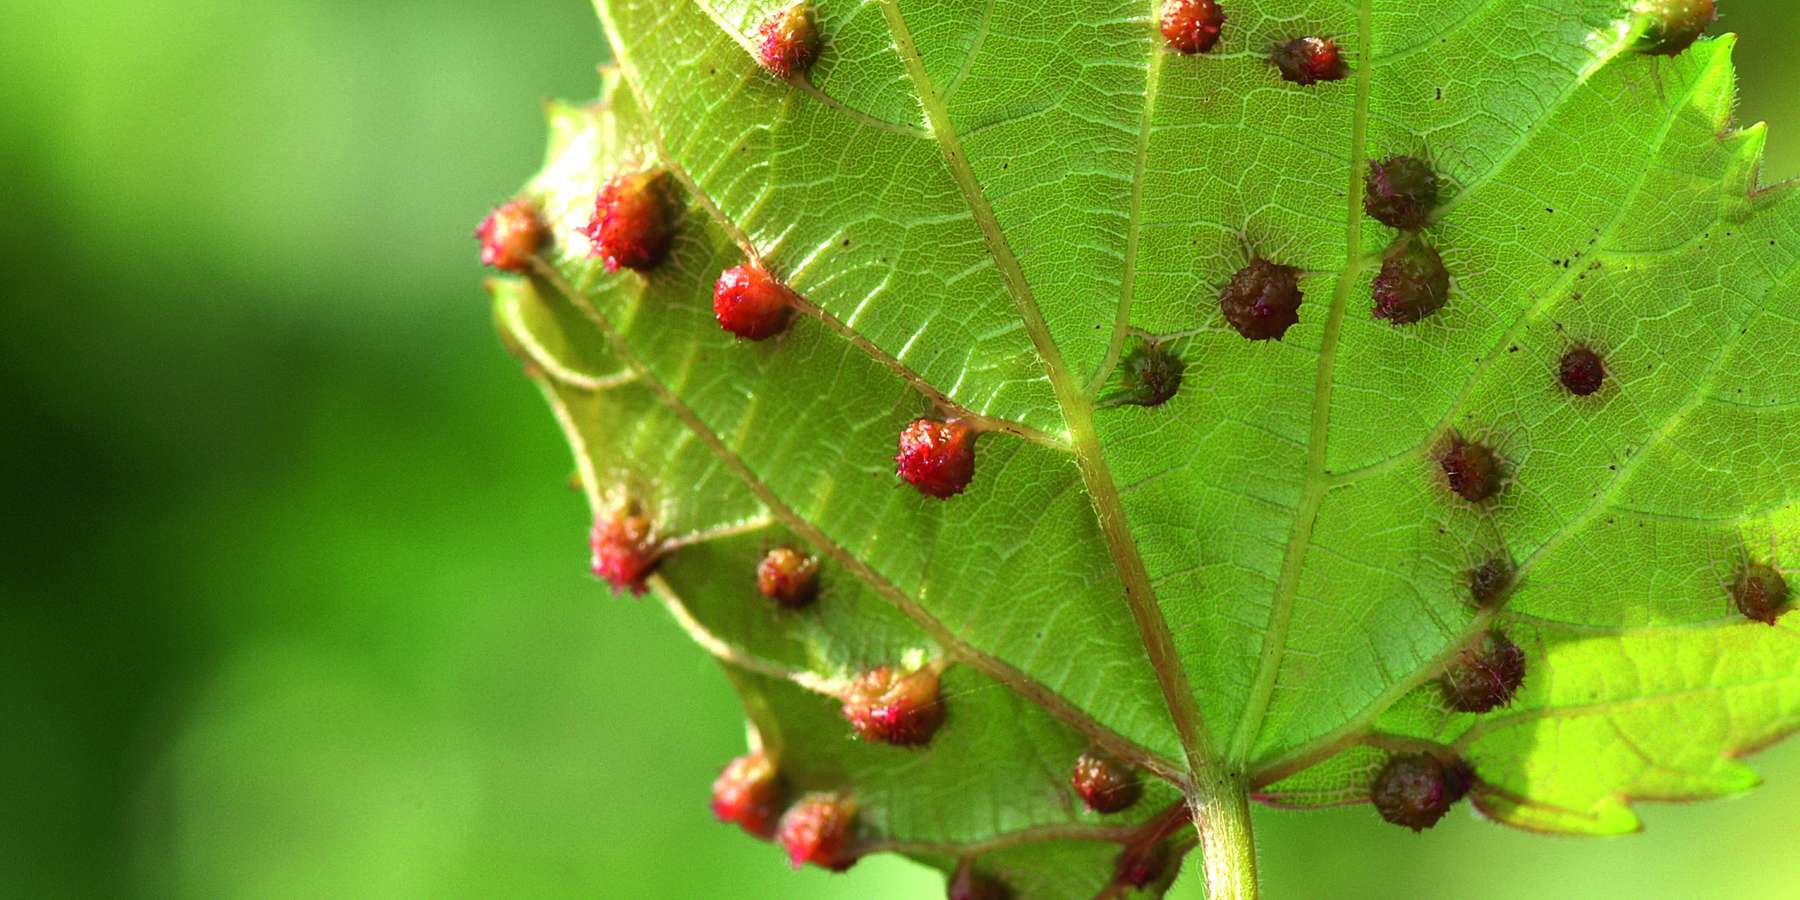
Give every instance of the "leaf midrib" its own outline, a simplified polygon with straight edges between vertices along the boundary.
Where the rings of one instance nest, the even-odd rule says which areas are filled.
[[[1142,642],[1196,782],[1206,779],[1217,769],[1192,688],[1130,529],[1113,477],[1102,452],[1093,419],[1093,407],[1083,386],[1069,369],[1043,317],[1029,283],[968,160],[949,112],[934,88],[896,0],[880,0],[895,48],[906,68],[951,175],[960,190],[1013,299],[1032,342],[1041,357],[1069,432],[1076,459]],[[1161,53],[1161,47],[1151,40],[1152,53]]]

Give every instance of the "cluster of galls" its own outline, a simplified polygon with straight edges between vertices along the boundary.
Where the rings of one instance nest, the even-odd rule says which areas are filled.
[[[1383,265],[1373,282],[1374,317],[1399,325],[1416,323],[1442,309],[1449,299],[1449,275],[1439,252],[1421,235],[1439,201],[1439,180],[1431,165],[1413,156],[1395,155],[1370,165],[1365,175],[1364,209],[1370,216],[1402,233],[1384,255]]]
[[[855,800],[846,793],[811,793],[781,812],[788,796],[774,760],[759,751],[731,761],[713,782],[711,806],[716,819],[737,824],[746,832],[761,839],[777,838],[795,868],[809,863],[839,872],[855,862],[853,843],[856,814]],[[936,671],[930,667],[912,670],[883,666],[869,671],[852,682],[843,695],[843,714],[862,740],[915,748],[927,744],[946,718]]]
[[[1370,165],[1365,176],[1364,209],[1374,218],[1402,232],[1384,256],[1383,265],[1373,281],[1373,317],[1399,325],[1416,323],[1442,309],[1449,299],[1450,277],[1440,254],[1420,233],[1439,202],[1438,178],[1428,164],[1411,156],[1394,156]],[[1227,322],[1245,338],[1253,341],[1278,340],[1298,321],[1303,298],[1300,269],[1258,256],[1232,276],[1219,295],[1219,306]]]
[[[1160,30],[1169,47],[1184,56],[1205,53],[1219,45],[1228,17],[1220,3],[1215,0],[1164,0],[1160,18]],[[1329,38],[1305,35],[1277,45],[1270,50],[1270,60],[1285,80],[1302,85],[1341,80],[1347,76],[1349,69],[1336,43]]]
[[[623,268],[647,274],[664,261],[672,241],[675,212],[660,172],[631,172],[612,177],[597,196],[594,214],[584,233],[589,237],[592,254],[602,260],[609,273]],[[783,332],[792,310],[800,304],[798,296],[759,264],[753,262],[724,270],[715,283],[713,302],[714,316],[723,329],[746,340],[763,340]]]
[[[1368,166],[1363,207],[1370,216],[1400,232],[1373,283],[1374,317],[1399,325],[1417,323],[1445,307],[1450,277],[1440,254],[1422,235],[1439,201],[1439,179],[1427,162],[1399,154]],[[841,870],[852,865],[856,804],[844,793],[809,793],[782,812],[787,796],[774,762],[760,751],[733,760],[712,784],[714,816],[764,840],[777,836],[792,863]],[[621,173],[604,184],[584,233],[607,271],[649,272],[664,262],[673,240],[675,209],[659,171]],[[945,720],[936,670],[881,667],[856,678],[843,696],[843,714],[861,739],[906,747],[926,744]],[[1385,820],[1418,830],[1434,825],[1474,784],[1473,772],[1461,759],[1412,752],[1392,756],[1371,787],[1372,802]],[[1258,257],[1232,276],[1218,298],[1225,319],[1247,340],[1278,340],[1300,319],[1300,270]],[[902,430],[896,462],[898,475],[927,496],[945,499],[961,493],[973,478],[975,430],[963,422],[921,418]],[[1525,653],[1499,632],[1490,631],[1461,653],[1439,681],[1445,700],[1455,710],[1480,714],[1510,703],[1525,678]],[[714,288],[714,314],[722,328],[744,340],[762,340],[782,333],[800,298],[754,261],[722,272]],[[592,526],[592,571],[616,590],[642,594],[662,552],[652,524],[633,504]],[[504,271],[526,274],[550,234],[533,205],[522,198],[497,207],[478,227],[482,264]],[[757,62],[779,79],[804,75],[819,55],[820,38],[811,5],[803,2],[774,14],[757,30]],[[1640,0],[1640,51],[1671,56],[1686,50],[1716,17],[1713,0]],[[1134,769],[1092,751],[1075,761],[1070,784],[1088,809],[1108,815],[1129,809],[1142,794]],[[1181,384],[1182,361],[1165,347],[1146,341],[1120,360],[1127,402],[1151,407],[1166,402]],[[817,598],[817,560],[789,547],[769,550],[756,569],[758,591],[786,609],[805,608]],[[1484,445],[1453,437],[1439,461],[1450,489],[1469,503],[1482,503],[1499,493],[1503,480],[1500,459]],[[1160,28],[1171,48],[1183,54],[1205,53],[1218,44],[1227,16],[1214,0],[1166,0]],[[1349,69],[1335,41],[1303,36],[1274,47],[1269,57],[1284,79],[1304,86],[1344,79]],[[1729,589],[1735,605],[1746,618],[1773,625],[1790,604],[1789,587],[1779,570],[1754,562],[1744,567]],[[1578,345],[1561,357],[1558,380],[1574,396],[1594,395],[1606,381],[1606,364],[1594,349]],[[1117,878],[1140,888],[1162,876],[1169,858],[1167,843],[1154,840],[1120,854]],[[1497,558],[1468,572],[1471,600],[1480,610],[1497,607],[1513,584],[1511,564]],[[1009,897],[1007,887],[964,864],[950,880],[950,897],[968,900]]]
[[[711,808],[718,821],[737,824],[747,833],[761,840],[777,838],[795,869],[808,863],[839,872],[856,862],[853,845],[856,816],[855,799],[841,793],[812,793],[787,806],[787,792],[774,761],[763,752],[754,752],[731,761],[713,782]]]

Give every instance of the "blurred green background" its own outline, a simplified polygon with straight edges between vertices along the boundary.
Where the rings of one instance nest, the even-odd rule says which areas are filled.
[[[585,574],[585,509],[565,484],[569,458],[545,408],[492,336],[470,229],[536,166],[542,143],[539,98],[591,96],[603,46],[584,2],[0,0],[0,232],[14,324],[0,335],[0,437],[8,531],[0,555],[0,895],[12,897],[934,897],[939,878],[902,860],[872,859],[845,876],[789,872],[771,848],[711,822],[704,806],[711,777],[743,745],[740,721],[723,676],[651,604],[614,600]],[[1368,809],[1258,815],[1268,892],[1281,897],[1792,897],[1799,893],[1800,743],[1760,758],[1770,786],[1733,802],[1645,808],[1648,834],[1609,842],[1535,838],[1459,816],[1421,837],[1382,825]],[[1735,0],[1726,24],[1742,33],[1743,118],[1774,123],[1768,179],[1800,174],[1800,55],[1792,52],[1792,0]]]

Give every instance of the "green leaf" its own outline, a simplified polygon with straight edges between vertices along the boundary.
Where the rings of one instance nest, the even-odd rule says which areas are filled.
[[[1108,885],[1118,853],[1168,836],[1168,811],[1194,807],[1215,889],[1230,874],[1243,793],[1283,807],[1361,802],[1390,752],[1458,754],[1475,769],[1475,804],[1492,819],[1541,831],[1608,834],[1638,827],[1629,800],[1721,796],[1755,783],[1737,757],[1800,727],[1800,649],[1791,615],[1772,629],[1737,615],[1729,587],[1746,564],[1798,565],[1800,475],[1784,458],[1800,417],[1800,200],[1756,182],[1765,131],[1732,126],[1731,37],[1701,42],[1675,58],[1632,52],[1643,24],[1618,0],[1577,0],[1550,8],[1481,2],[1236,0],[1219,49],[1191,57],[1168,52],[1155,25],[1160,3],[876,0],[816,4],[825,50],[808,77],[780,81],[755,64],[755,26],[785,3],[714,0],[603,0],[599,9],[616,61],[594,106],[551,104],[548,163],[526,189],[553,235],[530,279],[494,281],[498,327],[551,401],[598,519],[634,503],[653,519],[664,552],[652,585],[678,621],[734,675],[758,745],[777,758],[790,787],[855,795],[860,851],[900,851],[947,870],[970,864],[1032,896],[1090,896]],[[1364,171],[1395,152],[1429,158],[1446,192],[1425,234],[1453,276],[1449,304],[1420,323],[1398,327],[1370,316],[1372,280],[1399,234],[1362,213]],[[638,169],[666,172],[681,208],[672,255],[648,275],[604,272],[583,233],[605,180]],[[942,667],[947,722],[924,750],[852,742],[836,709],[852,678],[881,664]],[[896,435],[919,416],[963,417],[980,431],[974,483],[948,502],[920,496],[892,474]],[[1301,319],[1279,341],[1245,341],[1219,314],[1218,290],[1255,254],[1301,270]],[[708,298],[720,271],[758,260],[805,298],[784,335],[740,342],[715,324]],[[1435,681],[1489,628],[1525,649],[1527,677],[1511,704],[1481,715],[1450,711]],[[1140,767],[1157,786],[1125,815],[1084,812],[1067,785],[1074,757],[1093,747]],[[822,595],[807,611],[783,611],[755,592],[756,562],[774,546],[803,547],[822,561]],[[1454,435],[1493,447],[1504,467],[1499,497],[1473,505],[1448,490],[1437,458]],[[1350,78],[1303,88],[1280,79],[1265,51],[1296,36],[1334,37],[1350,66]],[[1152,344],[1181,358],[1181,388],[1163,405],[1122,403],[1121,355]],[[1600,351],[1609,377],[1593,396],[1572,397],[1557,383],[1558,360],[1575,344]],[[1498,558],[1517,571],[1503,606],[1471,604],[1467,573]]]

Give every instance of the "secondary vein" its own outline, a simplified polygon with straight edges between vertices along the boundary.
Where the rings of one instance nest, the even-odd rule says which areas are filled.
[[[1324,330],[1315,378],[1313,406],[1303,491],[1278,579],[1257,673],[1243,718],[1239,722],[1227,758],[1245,761],[1264,721],[1277,682],[1300,578],[1316,521],[1330,483],[1325,475],[1336,355],[1348,300],[1362,274],[1363,170],[1365,164],[1372,70],[1366,63],[1357,68],[1347,206],[1345,264],[1339,276]],[[1359,43],[1366,57],[1372,44],[1372,0],[1362,0],[1359,9]]]
[[[1155,111],[1166,53],[1153,34],[1149,40],[1150,54],[1147,66],[1145,95],[1137,144],[1119,303],[1114,329],[1106,353],[1087,386],[1086,393],[1090,399],[1097,396],[1120,359],[1128,333],[1133,304],[1141,227],[1143,194]],[[1152,0],[1150,21],[1155,22],[1163,0]]]

